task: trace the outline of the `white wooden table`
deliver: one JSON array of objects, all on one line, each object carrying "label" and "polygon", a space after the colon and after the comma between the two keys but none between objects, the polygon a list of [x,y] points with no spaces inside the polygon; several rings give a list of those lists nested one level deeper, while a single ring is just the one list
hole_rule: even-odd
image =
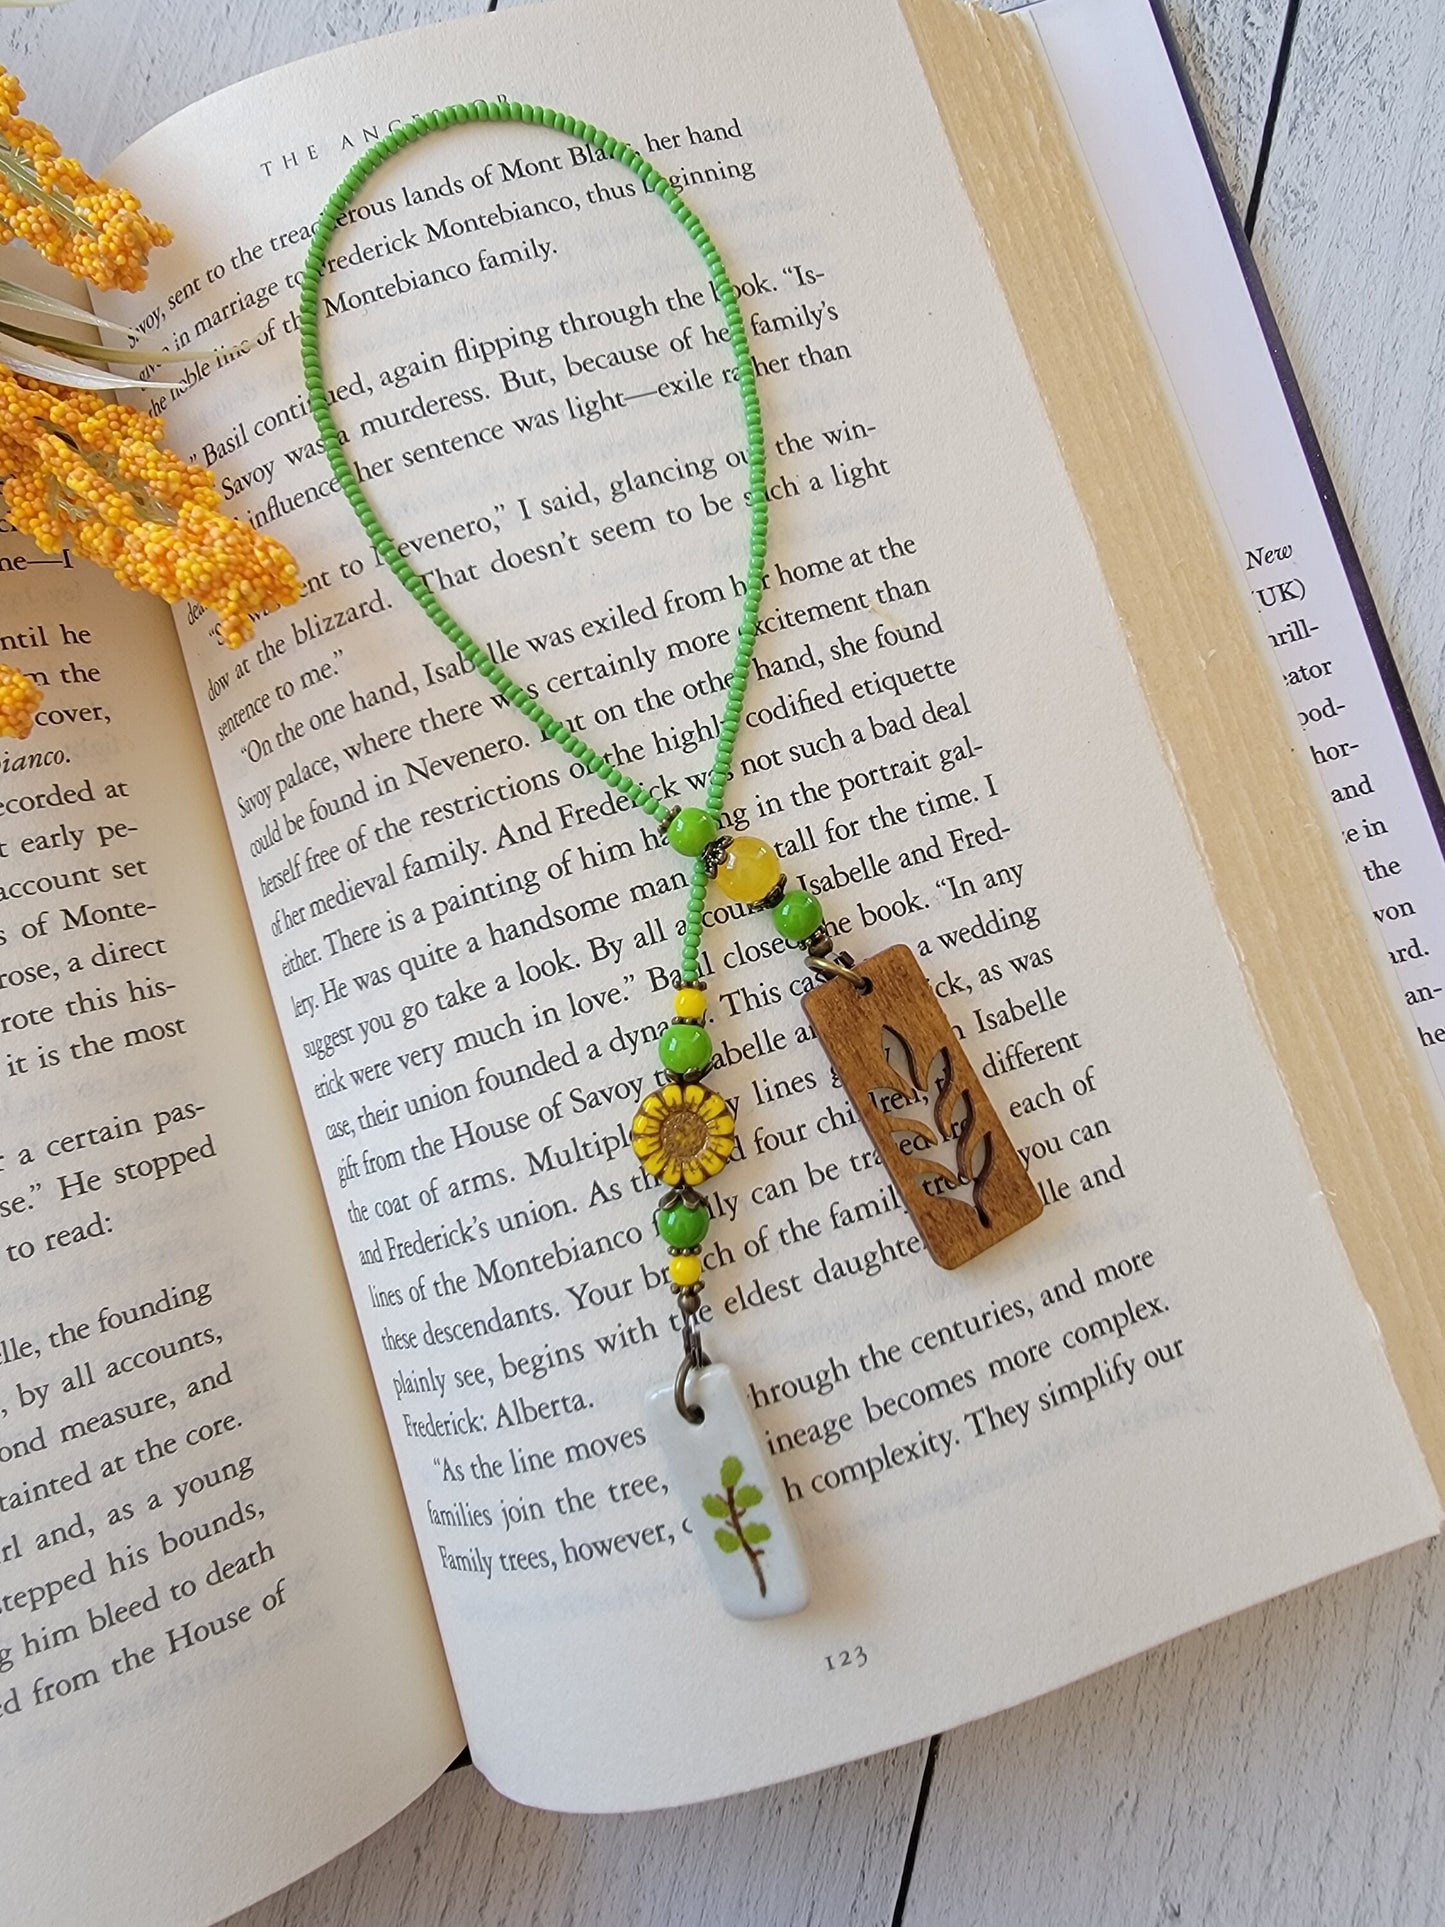
[{"label": "white wooden table", "polygon": [[[1435,1549],[1398,1556],[1236,1619],[1006,1716],[800,1783],[673,1814],[597,1819],[547,1816],[508,1805],[474,1773],[452,1773],[381,1833],[310,1878],[235,1917],[230,1927],[507,1927],[673,1923],[675,1927],[983,1927],[1427,1927],[1445,1921],[1445,1555]],[[1445,769],[1445,325],[1445,13],[1435,0],[1167,0],[1238,204],[1256,209],[1255,247],[1437,767]],[[35,110],[95,165],[149,125],[225,82],[342,41],[477,9],[476,0],[78,0],[56,13],[0,15],[0,60],[22,74]]]}]

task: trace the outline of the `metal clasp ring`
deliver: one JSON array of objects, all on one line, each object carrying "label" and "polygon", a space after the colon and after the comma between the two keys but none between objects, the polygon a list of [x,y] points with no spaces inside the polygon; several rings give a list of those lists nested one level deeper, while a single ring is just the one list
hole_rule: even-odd
[{"label": "metal clasp ring", "polygon": [[[690,1374],[696,1367],[692,1356],[685,1354],[679,1366],[674,1385],[674,1397],[676,1408],[681,1417],[690,1425],[699,1425],[704,1422],[705,1414],[701,1407],[687,1402],[687,1381]],[[705,1358],[700,1362],[707,1363]]]},{"label": "metal clasp ring", "polygon": [[682,1321],[683,1356],[676,1375],[674,1387],[674,1398],[677,1411],[688,1424],[698,1425],[704,1422],[705,1414],[701,1407],[690,1403],[687,1397],[687,1381],[691,1372],[706,1367],[710,1362],[703,1345],[700,1327],[694,1311],[683,1305]]},{"label": "metal clasp ring", "polygon": [[844,952],[835,960],[822,956],[809,956],[808,963],[812,970],[825,978],[845,980],[864,993],[871,990],[871,980],[854,968],[850,957]]}]

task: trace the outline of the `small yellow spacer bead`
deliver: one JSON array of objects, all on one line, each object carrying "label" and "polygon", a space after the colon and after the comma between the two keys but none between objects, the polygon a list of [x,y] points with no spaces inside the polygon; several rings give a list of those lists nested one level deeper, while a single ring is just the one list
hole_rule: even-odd
[{"label": "small yellow spacer bead", "polygon": [[697,1284],[701,1276],[702,1266],[700,1257],[695,1254],[679,1254],[672,1257],[669,1264],[669,1273],[672,1286],[678,1290],[689,1289]]},{"label": "small yellow spacer bead", "polygon": [[721,893],[737,903],[748,905],[756,904],[766,897],[778,882],[782,874],[780,859],[773,847],[761,839],[748,835],[739,835],[730,840],[717,871],[716,884]]},{"label": "small yellow spacer bead", "polygon": [[674,1006],[675,1016],[680,1020],[688,1022],[698,1022],[705,1016],[707,1007],[707,995],[703,988],[692,986],[683,986],[678,989],[675,995]]}]

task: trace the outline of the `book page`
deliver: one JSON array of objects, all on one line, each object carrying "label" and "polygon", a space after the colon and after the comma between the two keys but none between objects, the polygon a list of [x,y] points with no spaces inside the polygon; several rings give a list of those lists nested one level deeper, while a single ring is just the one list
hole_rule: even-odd
[{"label": "book page", "polygon": [[6,526],[0,529],[0,656],[44,681],[46,701],[28,741],[0,743],[0,1839],[7,1922],[188,1923],[215,1918],[290,1880],[376,1828],[441,1771],[458,1746],[455,1713],[395,1474],[238,886],[169,612],[69,553],[48,559]]},{"label": "book page", "polygon": [[[1030,14],[1121,252],[1243,573],[1245,595],[1302,758],[1313,774],[1364,897],[1406,1032],[1431,1063],[1436,1084],[1445,1084],[1445,1023],[1431,1013],[1445,994],[1438,961],[1445,952],[1445,845],[1439,791],[1353,546],[1331,519],[1328,473],[1293,384],[1282,389],[1272,316],[1262,332],[1263,292],[1237,259],[1229,229],[1213,216],[1215,192],[1148,0],[1037,0]],[[1136,105],[1128,116],[1116,112],[1121,94]]]},{"label": "book page", "polygon": [[[477,1761],[506,1793],[546,1806],[603,1809],[699,1799],[820,1766],[998,1709],[1236,1607],[1434,1530],[1439,1512],[1208,890],[1047,425],[901,23],[868,8],[629,4],[521,10],[347,51],[228,92],[137,144],[122,172],[182,235],[227,205],[225,244],[176,243],[148,311],[205,343],[247,335],[257,343],[170,404],[171,437],[297,553],[309,593],[239,662],[183,624],[187,659]],[[705,927],[717,1089],[736,1103],[741,1153],[711,1188],[707,1346],[737,1373],[813,1569],[813,1605],[795,1619],[741,1624],[718,1609],[640,1410],[680,1357],[649,1185],[627,1147],[670,1004],[686,872],[645,818],[574,771],[459,661],[371,554],[324,465],[300,394],[292,307],[309,226],[339,177],[385,128],[457,98],[500,93],[559,106],[632,141],[694,201],[737,281],[760,376],[774,517],[760,647],[729,788],[729,827],[766,834],[857,954],[908,940],[941,994],[1047,1202],[1043,1220],[955,1275],[932,1269],[796,1005],[809,977],[763,917],[712,899]],[[388,528],[478,642],[623,768],[681,803],[698,799],[732,651],[746,538],[741,424],[718,314],[699,263],[664,210],[593,152],[539,128],[437,134],[375,175],[338,231],[324,297],[326,370],[352,454]]]}]

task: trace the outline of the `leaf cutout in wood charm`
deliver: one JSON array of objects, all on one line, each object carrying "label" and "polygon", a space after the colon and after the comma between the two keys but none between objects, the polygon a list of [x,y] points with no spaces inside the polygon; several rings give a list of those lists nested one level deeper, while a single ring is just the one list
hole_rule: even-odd
[{"label": "leaf cutout in wood charm", "polygon": [[[982,1186],[993,1164],[993,1140],[991,1132],[985,1131],[976,1145],[972,1154],[969,1173],[972,1190],[972,1204],[984,1229],[990,1226],[991,1220],[981,1201]],[[964,1149],[965,1139],[959,1138],[959,1153],[961,1159]]]},{"label": "leaf cutout in wood charm", "polygon": [[[879,1050],[885,1069],[891,1080],[891,1090],[898,1098],[906,1101],[916,1096],[919,1087],[915,1062],[907,1038],[885,1023],[880,1027]],[[880,1092],[876,1096],[887,1095]]]},{"label": "leaf cutout in wood charm", "polygon": [[1039,1216],[1044,1207],[954,1028],[917,961],[904,946],[895,946],[854,966],[868,987],[860,990],[856,979],[836,978],[805,995],[803,1005],[906,1207],[935,1260],[948,1269],[960,1265]]},{"label": "leaf cutout in wood charm", "polygon": [[[980,1194],[992,1163],[992,1134],[986,1130],[976,1143],[971,1143],[977,1109],[966,1082],[955,1078],[953,1054],[946,1045],[935,1052],[923,1079],[919,1077],[915,1056],[907,1036],[883,1025],[879,1048],[891,1071],[895,1069],[894,1046],[907,1067],[908,1087],[900,1080],[895,1090],[870,1090],[869,1100],[882,1115],[899,1148],[931,1195],[955,1194],[956,1200],[974,1211],[982,1227],[989,1228],[990,1219]],[[919,1153],[924,1147],[943,1147],[953,1143],[952,1165]],[[935,1131],[917,1115],[917,1106],[930,1104]]]},{"label": "leaf cutout in wood charm", "polygon": [[[906,1037],[886,1025],[880,1031],[879,1052],[893,1080],[888,1088],[876,1088],[869,1091],[869,1101],[894,1137],[900,1151],[914,1160],[917,1149],[946,1141],[946,1131],[940,1120],[937,1134],[919,1115],[919,1103],[928,1086],[920,1083],[914,1058]],[[943,1077],[947,1080],[947,1054],[940,1051],[929,1068],[929,1083],[941,1058],[944,1064]],[[929,1162],[929,1169],[943,1177],[942,1167]]]},{"label": "leaf cutout in wood charm", "polygon": [[968,1108],[968,1116],[963,1126],[965,1134],[971,1127],[973,1106],[965,1086],[955,1089],[952,1054],[945,1046],[935,1057],[929,1071],[929,1080],[931,1084],[937,1071],[937,1084],[934,1108],[934,1115],[940,1141],[948,1141],[951,1135],[953,1116],[960,1095]]}]

